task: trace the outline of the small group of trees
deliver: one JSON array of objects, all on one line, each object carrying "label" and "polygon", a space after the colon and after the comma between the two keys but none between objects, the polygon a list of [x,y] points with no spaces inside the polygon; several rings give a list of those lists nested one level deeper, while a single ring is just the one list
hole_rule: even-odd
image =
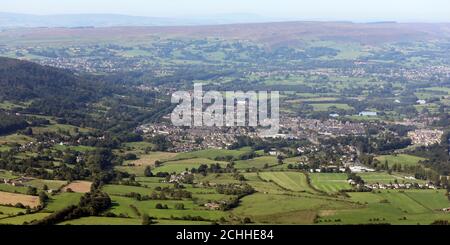
[{"label": "small group of trees", "polygon": [[232,173],[236,172],[236,171],[233,166],[233,164],[228,164],[224,169],[221,165],[217,163],[215,164],[210,164],[209,166],[205,164],[201,164],[198,168],[192,168],[191,171],[193,173],[201,174],[201,175],[205,176],[209,173],[216,173],[214,174],[221,173]]},{"label": "small group of trees", "polygon": [[255,191],[253,187],[246,183],[242,183],[244,184],[235,185],[237,184],[225,184],[217,185],[216,189],[218,193],[228,195],[233,195],[241,197],[248,195],[253,194]]}]

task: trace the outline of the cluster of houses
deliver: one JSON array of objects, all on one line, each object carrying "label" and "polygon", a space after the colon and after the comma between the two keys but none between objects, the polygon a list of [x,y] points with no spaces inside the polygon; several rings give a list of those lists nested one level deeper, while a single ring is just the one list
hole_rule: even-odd
[{"label": "cluster of houses", "polygon": [[420,129],[408,133],[408,135],[411,139],[413,144],[416,145],[423,145],[427,146],[435,144],[440,144],[444,132],[441,130]]},{"label": "cluster of houses", "polygon": [[[364,187],[374,190],[383,190],[392,189],[396,190],[409,189],[434,189],[434,190],[438,189],[438,187],[431,183],[424,184],[412,183],[391,183],[387,184],[379,183],[376,183],[372,184],[365,184]],[[350,179],[349,178],[348,182],[350,185],[360,187],[354,180]]]},{"label": "cluster of houses", "polygon": [[24,144],[19,147],[19,151],[23,152],[30,151],[31,151],[37,147],[43,146],[41,147],[45,148],[49,148],[55,144],[57,142],[29,142],[25,144]]},{"label": "cluster of houses", "polygon": [[176,152],[187,152],[206,149],[225,149],[235,143],[238,136],[258,137],[257,132],[252,131],[246,127],[231,127],[227,128],[213,127],[206,127],[184,128],[171,125],[173,124],[159,123],[157,124],[150,124],[139,126],[136,131],[151,137],[158,135],[165,135],[172,144],[173,146],[169,151]]},{"label": "cluster of houses", "polygon": [[192,176],[192,173],[187,171],[185,171],[179,174],[172,174],[167,182],[170,183],[176,183],[180,184],[185,182],[186,179]]},{"label": "cluster of houses", "polygon": [[7,185],[10,185],[16,187],[21,187],[26,186],[26,183],[32,181],[30,180],[34,180],[32,178],[20,177],[19,178],[11,179],[2,179],[2,182]]},{"label": "cluster of houses", "polygon": [[222,203],[218,202],[209,202],[204,204],[204,207],[208,208],[210,210],[220,210],[222,204],[226,204],[223,200]]},{"label": "cluster of houses", "polygon": [[[94,58],[87,56],[82,57],[47,57],[36,61],[42,65],[49,66],[65,69],[77,70],[85,72],[93,73],[100,72],[115,72],[127,70],[128,71],[136,71],[140,70],[145,66],[146,58],[123,61],[110,55],[108,59],[102,59]],[[114,50],[109,50],[112,52]]]},{"label": "cluster of houses", "polygon": [[423,129],[431,125],[436,121],[439,120],[439,117],[432,117],[425,114],[420,114],[419,116],[412,118],[405,118],[400,121],[398,121],[390,122],[395,125],[413,126],[419,129]]},{"label": "cluster of houses", "polygon": [[366,173],[375,172],[376,170],[365,166],[354,163],[352,163],[348,162],[344,164],[344,167],[340,167],[335,165],[325,165],[320,167],[322,168],[314,169],[310,169],[311,174],[312,173],[319,173],[323,172],[328,173],[345,173],[349,170],[353,173]]},{"label": "cluster of houses", "polygon": [[365,128],[363,123],[342,122],[337,120],[331,119],[323,121],[314,119],[302,119],[292,118],[291,120],[296,121],[298,126],[299,131],[311,131],[320,135],[332,136],[355,135],[361,135],[365,133]]},{"label": "cluster of houses", "polygon": [[[176,127],[169,123],[158,123],[156,124],[148,124],[139,126],[135,131],[151,137],[158,135],[164,135],[172,142],[173,146],[169,151],[178,152],[186,152],[205,149],[225,149],[235,143],[238,136],[247,136],[253,138],[266,138],[260,132],[249,127],[201,127],[188,128]],[[295,117],[283,117],[280,121],[280,133],[272,136],[272,138],[292,139],[309,138],[307,139],[317,138],[318,135],[331,136],[354,135],[361,135],[365,133],[365,128],[363,123],[341,122],[337,120],[328,120],[324,121],[311,119],[303,119]]]}]

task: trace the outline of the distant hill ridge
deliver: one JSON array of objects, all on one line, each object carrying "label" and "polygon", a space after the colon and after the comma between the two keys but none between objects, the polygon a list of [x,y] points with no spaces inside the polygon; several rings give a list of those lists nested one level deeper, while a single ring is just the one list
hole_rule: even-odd
[{"label": "distant hill ridge", "polygon": [[422,41],[440,39],[450,39],[450,24],[414,23],[397,23],[393,22],[371,23],[331,22],[272,22],[268,23],[236,24],[192,26],[146,26],[82,28],[19,28],[0,31],[0,44],[8,44],[9,39],[24,41],[30,40],[35,41],[46,41],[50,39],[61,40],[110,40],[116,38],[118,34],[125,39],[145,39],[157,36],[163,38],[174,38],[178,37],[187,38],[211,38],[247,40],[255,41],[270,45],[296,45],[306,39],[312,39],[349,42],[357,42],[365,44],[389,42]]},{"label": "distant hill ridge", "polygon": [[84,27],[88,26],[97,27],[126,26],[172,26],[189,25],[224,24],[237,23],[258,22],[269,21],[269,19],[264,17],[248,14],[238,14],[217,16],[213,18],[211,17],[169,18],[157,17],[135,16],[112,14],[76,14],[54,15],[34,15],[26,14],[4,13],[0,13],[0,27],[66,27],[70,28],[77,27]]}]

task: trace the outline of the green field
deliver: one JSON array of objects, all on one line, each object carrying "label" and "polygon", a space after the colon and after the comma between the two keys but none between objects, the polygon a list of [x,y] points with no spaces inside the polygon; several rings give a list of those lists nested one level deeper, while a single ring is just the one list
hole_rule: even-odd
[{"label": "green field", "polygon": [[11,143],[25,144],[31,142],[35,141],[34,140],[33,138],[27,136],[15,134],[11,134],[13,135],[1,136],[0,137],[0,144]]},{"label": "green field", "polygon": [[10,150],[12,148],[6,145],[0,145],[0,152],[6,152]]},{"label": "green field", "polygon": [[311,173],[310,176],[312,185],[319,190],[329,193],[334,193],[338,192],[342,190],[348,190],[352,188],[347,181],[347,174],[341,173]]},{"label": "green field", "polygon": [[97,148],[94,147],[86,146],[79,145],[81,146],[71,146],[59,145],[55,145],[53,148],[57,150],[64,151],[70,150],[71,151],[84,152],[93,151]]},{"label": "green field", "polygon": [[19,177],[10,172],[5,170],[0,170],[0,179],[13,179]]},{"label": "green field", "polygon": [[337,210],[333,212],[322,213],[320,216],[321,224],[358,224],[383,223],[413,225],[418,224],[430,224],[436,220],[450,220],[450,214],[442,212],[440,209],[450,206],[450,204],[443,191],[425,190],[418,190],[396,191],[393,190],[389,191],[381,191],[374,193],[349,193],[352,200],[362,203],[366,203],[364,207],[348,210]]},{"label": "green field", "polygon": [[262,157],[258,157],[253,159],[237,161],[234,163],[236,163],[235,168],[238,169],[250,169],[254,168],[259,169],[263,169],[267,163],[268,166],[278,165],[278,161],[276,157],[274,156],[264,156]]},{"label": "green field", "polygon": [[34,214],[22,215],[14,217],[2,219],[0,219],[0,224],[15,225],[21,225],[25,223],[23,222],[28,222],[28,223],[36,220],[40,220],[50,215],[49,213],[36,213]]},{"label": "green field", "polygon": [[17,105],[11,102],[7,101],[1,101],[0,104],[0,109],[10,110],[15,107],[17,107]]},{"label": "green field", "polygon": [[390,175],[387,173],[360,173],[359,176],[361,176],[364,181],[369,184],[376,184],[374,183],[387,184],[394,183],[396,179],[399,183],[407,182],[422,183],[424,182],[420,180],[408,180],[406,179],[402,176],[392,174]]},{"label": "green field", "polygon": [[[49,189],[53,190],[57,190],[65,184],[68,182],[64,181],[46,180],[39,179],[35,179],[26,183],[27,186],[31,186],[35,187],[40,190],[42,190],[44,185],[47,185]],[[8,184],[0,183],[0,191],[10,192],[15,193],[19,193],[26,194],[28,187],[24,186],[13,186]],[[7,174],[3,176],[7,179],[11,179],[8,177],[18,177],[8,174]],[[4,178],[1,175],[0,178]]]},{"label": "green field", "polygon": [[[195,204],[191,201],[162,200],[137,201],[127,197],[111,196],[113,203],[113,207],[109,210],[113,213],[117,215],[125,215],[125,216],[138,218],[140,216],[131,207],[131,205],[137,208],[141,214],[147,213],[149,216],[158,218],[159,219],[169,219],[172,217],[176,217],[180,218],[188,216],[199,216],[205,219],[212,220],[218,220],[223,217],[227,217],[227,213],[222,211],[208,210]],[[156,209],[155,206],[159,203],[167,205],[169,209]],[[184,204],[185,208],[184,210],[179,210],[175,209],[175,204],[180,203]]]},{"label": "green field", "polygon": [[426,90],[433,92],[433,91],[442,92],[447,92],[445,93],[450,94],[450,88],[446,87],[429,87],[431,88],[426,88]]},{"label": "green field", "polygon": [[127,218],[120,218],[100,217],[83,217],[83,218],[72,220],[66,221],[59,224],[60,225],[141,225],[143,220],[139,219]]},{"label": "green field", "polygon": [[154,165],[156,161],[165,162],[163,161],[173,160],[177,160],[174,158],[178,155],[177,153],[159,152],[152,152],[148,154],[138,154],[138,159],[136,160],[130,160],[125,162],[128,163],[132,163],[136,165],[137,166],[152,166]]},{"label": "green field", "polygon": [[134,150],[128,152],[137,154],[138,158],[137,160],[131,160],[125,161],[125,164],[129,164],[132,166],[116,166],[115,168],[120,171],[126,172],[131,174],[135,174],[137,176],[144,176],[144,171],[147,166],[153,167],[156,161],[161,161],[161,162],[170,160],[177,156],[177,153],[157,152],[152,152],[148,154],[145,154],[143,149],[139,147],[145,147],[146,144],[140,144],[128,143],[133,146],[127,146]]},{"label": "green field", "polygon": [[247,179],[247,183],[253,187],[257,192],[271,194],[282,194],[286,192],[284,189],[274,183],[261,180],[257,173],[244,173],[244,177]]},{"label": "green field", "polygon": [[214,160],[219,157],[224,158],[229,157],[234,159],[238,159],[243,155],[251,152],[253,150],[249,147],[247,147],[237,150],[214,149],[209,149],[198,151],[191,152],[187,153],[182,153],[177,156],[174,160],[179,159],[200,158],[205,158],[209,159]]},{"label": "green field", "polygon": [[123,145],[125,149],[137,152],[144,153],[146,150],[151,149],[154,145],[148,142],[144,142],[145,141],[141,142],[130,142],[126,143]]},{"label": "green field", "polygon": [[47,132],[66,132],[72,135],[76,134],[77,130],[79,132],[88,132],[92,130],[85,128],[80,128],[75,126],[64,124],[52,124],[44,127],[33,127],[33,133],[41,134]]},{"label": "green field", "polygon": [[193,194],[193,199],[195,199],[196,203],[199,204],[203,204],[211,202],[215,202],[226,201],[230,199],[230,196],[222,194],[214,193],[207,194],[203,193],[196,193],[198,194]]},{"label": "green field", "polygon": [[222,166],[225,167],[227,164],[227,162],[219,161],[215,161],[210,159],[204,158],[195,158],[191,159],[181,160],[176,161],[172,161],[164,162],[162,166],[158,167],[153,170],[154,173],[161,172],[176,173],[180,173],[184,171],[189,170],[189,171],[193,168],[198,168],[200,165],[205,164],[209,166],[209,165],[218,163]]},{"label": "green field", "polygon": [[445,191],[441,190],[438,191],[434,190],[409,190],[403,193],[405,194],[405,195],[419,203],[423,206],[430,210],[439,211],[443,209],[443,208],[447,208],[450,207],[450,203],[449,199],[445,196]]},{"label": "green field", "polygon": [[15,193],[26,194],[28,189],[27,187],[18,187],[2,183],[0,183],[0,191],[7,192]]},{"label": "green field", "polygon": [[351,208],[353,205],[349,203],[336,200],[319,198],[309,195],[301,196],[279,195],[257,193],[243,198],[240,206],[233,210],[232,213],[241,217],[250,217],[255,223],[274,224],[312,224],[319,210],[330,210],[347,208]]},{"label": "green field", "polygon": [[[103,187],[103,191],[111,195],[123,195],[128,194],[134,192],[134,193],[138,193],[142,195],[150,195],[153,191],[153,190],[148,188],[142,187],[131,186],[119,185],[106,185]],[[162,185],[157,185],[160,186],[164,186]]]},{"label": "green field", "polygon": [[39,189],[43,189],[44,185],[47,185],[48,189],[53,190],[58,190],[63,186],[67,184],[67,181],[49,180],[36,179],[29,181],[27,184],[31,185]]},{"label": "green field", "polygon": [[395,164],[405,166],[414,166],[419,165],[419,162],[427,159],[405,154],[399,154],[397,155],[384,155],[376,157],[376,159],[382,163],[383,165],[387,160],[390,167]]},{"label": "green field", "polygon": [[352,107],[346,104],[336,103],[315,103],[313,104],[309,104],[314,107],[314,111],[327,111],[332,108],[334,108],[342,110],[349,110],[353,109]]},{"label": "green field", "polygon": [[239,181],[234,178],[232,174],[208,174],[210,175],[202,176],[196,176],[196,180],[198,183],[205,182],[220,184],[236,183],[240,183]]},{"label": "green field", "polygon": [[0,206],[0,215],[2,215],[6,217],[9,216],[13,215],[17,215],[19,213],[24,213],[27,211],[24,209],[18,208],[6,206]]},{"label": "green field", "polygon": [[291,172],[264,172],[260,173],[261,178],[268,181],[272,181],[278,185],[288,190],[297,191],[297,192],[312,191],[312,189],[308,186],[307,182],[306,177],[303,173]]},{"label": "green field", "polygon": [[[78,219],[72,220],[61,223],[59,225],[141,225],[143,220],[135,218],[121,218],[99,217],[86,217]],[[173,220],[154,220],[155,224],[153,225],[208,225],[212,222],[200,221],[195,221]]]},{"label": "green field", "polygon": [[65,192],[67,193],[61,193],[56,195],[50,196],[50,200],[46,206],[45,210],[47,211],[54,212],[61,210],[71,205],[76,205],[79,203],[80,199],[83,194],[79,193],[69,193]]}]

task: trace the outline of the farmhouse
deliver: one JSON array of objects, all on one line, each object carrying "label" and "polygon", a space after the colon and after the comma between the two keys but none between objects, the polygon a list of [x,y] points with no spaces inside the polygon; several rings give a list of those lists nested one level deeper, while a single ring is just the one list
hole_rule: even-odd
[{"label": "farmhouse", "polygon": [[365,116],[374,117],[378,115],[378,114],[377,112],[367,111],[363,111],[359,113],[359,116]]},{"label": "farmhouse", "polygon": [[212,210],[219,210],[220,208],[220,204],[218,203],[214,203],[215,202],[211,203],[206,203],[204,206],[209,209]]},{"label": "farmhouse", "polygon": [[417,100],[417,104],[421,105],[425,105],[427,103],[426,100]]},{"label": "farmhouse", "polygon": [[444,131],[439,130],[420,129],[422,130],[417,130],[408,133],[408,137],[411,138],[413,144],[416,145],[423,145],[427,146],[441,143],[441,139],[443,135]]},{"label": "farmhouse", "polygon": [[186,172],[183,172],[179,174],[174,174],[170,176],[169,184],[170,183],[182,183],[186,178],[187,177],[193,174],[190,172],[184,171]]},{"label": "farmhouse", "polygon": [[278,156],[280,154],[276,149],[272,149],[269,151],[269,155],[272,156]]},{"label": "farmhouse", "polygon": [[21,187],[25,186],[25,183],[30,181],[33,179],[29,178],[21,177],[20,178],[12,179],[3,179],[4,184],[5,184],[17,187]]},{"label": "farmhouse", "polygon": [[373,169],[362,166],[351,166],[349,167],[352,173],[356,173],[371,172],[375,172],[375,170]]}]

